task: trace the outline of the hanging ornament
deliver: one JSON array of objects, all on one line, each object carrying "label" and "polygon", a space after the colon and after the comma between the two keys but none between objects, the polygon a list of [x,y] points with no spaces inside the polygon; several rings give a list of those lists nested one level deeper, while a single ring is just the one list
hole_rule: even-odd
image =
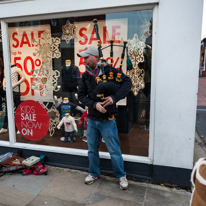
[{"label": "hanging ornament", "polygon": [[50,123],[49,130],[50,136],[53,136],[55,132],[55,128],[56,128],[60,121],[60,114],[59,112],[55,107],[54,103],[52,102],[53,105],[52,106],[49,110],[48,107],[51,102],[47,102],[45,106],[42,101],[41,103],[47,111],[49,117]]},{"label": "hanging ornament", "polygon": [[57,85],[58,77],[60,76],[60,72],[57,70],[52,70],[50,66],[48,64],[44,63],[43,63],[39,69],[34,69],[31,71],[31,75],[33,79],[33,81],[31,85],[31,88],[34,90],[38,90],[40,91],[40,95],[45,96],[49,95],[52,91],[58,91],[60,88],[61,87]]},{"label": "hanging ornament", "polygon": [[132,87],[131,89],[134,95],[137,96],[140,89],[143,89],[145,87],[144,78],[144,73],[145,75],[144,69],[141,69],[137,66],[135,67],[131,70],[127,71],[127,73],[126,73],[129,78],[130,76],[130,78],[132,82]]},{"label": "hanging ornament", "polygon": [[144,80],[144,76],[145,72],[144,69],[140,69],[138,65],[140,62],[144,62],[144,57],[143,53],[145,45],[146,44],[142,41],[140,41],[137,34],[134,34],[134,38],[132,40],[128,40],[128,45],[127,43],[128,50],[128,54],[131,60],[133,65],[133,69],[132,70],[128,70],[126,74],[131,79],[132,83],[132,89],[131,89],[134,95],[137,96],[140,89],[143,89],[145,86]]},{"label": "hanging ornament", "polygon": [[35,46],[39,46],[38,49],[34,49],[37,51],[32,54],[35,56],[39,55],[42,59],[43,62],[48,63],[50,62],[52,58],[60,58],[61,56],[61,52],[59,50],[59,44],[61,43],[60,38],[56,37],[57,38],[51,37],[50,37],[48,32],[45,31],[42,35],[43,37],[40,38],[38,43],[38,41],[35,38],[32,40],[35,45]]},{"label": "hanging ornament", "polygon": [[62,39],[66,41],[67,44],[69,44],[70,40],[73,39],[77,39],[76,35],[77,29],[78,31],[77,25],[76,27],[73,23],[72,25],[68,19],[66,23],[63,27],[62,25]]}]

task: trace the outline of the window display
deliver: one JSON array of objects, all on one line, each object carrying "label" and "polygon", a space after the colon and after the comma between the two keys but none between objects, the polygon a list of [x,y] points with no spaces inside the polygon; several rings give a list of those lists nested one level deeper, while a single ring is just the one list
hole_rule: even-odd
[{"label": "window display", "polygon": [[[15,78],[11,77],[11,82],[20,88],[18,91],[14,91],[14,104],[17,108],[21,100],[24,104],[29,100],[33,100],[38,102],[43,106],[47,113],[49,118],[49,126],[47,134],[42,139],[32,142],[25,138],[21,130],[16,136],[16,142],[43,145],[81,149],[87,150],[87,137],[86,133],[88,121],[88,112],[86,106],[79,100],[78,95],[79,85],[81,81],[82,75],[85,71],[85,63],[83,57],[78,57],[77,53],[87,50],[90,45],[100,49],[102,53],[102,58],[99,63],[100,66],[111,66],[110,72],[107,77],[102,73],[97,81],[98,87],[97,94],[100,101],[108,95],[116,93],[122,80],[122,72],[132,80],[132,88],[129,94],[123,99],[117,102],[116,119],[122,153],[131,155],[148,156],[149,140],[150,93],[151,79],[152,35],[152,10],[146,10],[144,11],[139,11],[109,14],[94,16],[87,16],[57,19],[14,23],[9,23],[8,27],[10,43],[11,61],[15,69],[14,74],[16,74]],[[100,144],[100,151],[108,152],[106,146],[103,141]],[[2,124],[2,131],[7,132],[6,126]],[[119,69],[117,73],[112,70],[112,67]],[[108,113],[110,113],[110,108],[106,107]],[[2,133],[3,136],[9,133]],[[93,18],[98,20],[93,22]],[[111,114],[110,119],[114,118]],[[19,77],[17,80],[17,73]]]}]

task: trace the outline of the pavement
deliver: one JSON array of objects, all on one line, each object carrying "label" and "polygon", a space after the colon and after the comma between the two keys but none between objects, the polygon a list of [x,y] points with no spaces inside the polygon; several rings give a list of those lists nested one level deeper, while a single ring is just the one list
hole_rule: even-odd
[{"label": "pavement", "polygon": [[[20,173],[7,173],[0,177],[0,206],[79,206],[87,205],[96,206],[188,206],[191,198],[191,192],[185,190],[169,187],[162,185],[157,185],[129,180],[129,187],[126,191],[119,188],[118,180],[114,178],[106,176],[102,176],[91,185],[85,185],[84,180],[88,173],[80,171],[50,166],[48,166],[48,174],[39,176],[32,175],[24,176]],[[198,94],[198,100],[197,117],[194,153],[194,164],[200,157],[206,157],[206,133],[204,133],[204,122],[206,119],[206,78],[201,78],[201,83],[203,86]]]},{"label": "pavement", "polygon": [[197,105],[196,123],[196,129],[200,137],[206,146],[206,128],[205,124],[206,120],[206,77],[200,77],[199,80],[198,88]]},{"label": "pavement", "polygon": [[[129,180],[129,188],[126,190],[121,190],[119,187],[118,179],[106,176],[102,176],[91,185],[84,184],[84,180],[88,173],[80,171],[50,166],[48,166],[48,174],[39,176],[31,175],[23,176],[22,173],[7,173],[0,177],[0,206],[76,206],[82,206],[86,205],[97,206],[188,206],[191,198],[191,193],[185,190],[173,188],[161,185],[157,185]],[[195,139],[194,162],[195,162],[201,157],[206,157],[206,148],[197,132],[195,135]]]},{"label": "pavement", "polygon": [[110,177],[103,176],[90,185],[84,185],[84,179],[87,173],[78,171],[48,166],[48,175],[34,176],[35,175],[23,176],[19,173],[7,173],[0,178],[0,206],[25,206],[23,205],[32,206],[67,206],[65,205],[74,206],[82,206],[86,205],[97,206],[112,206],[116,205],[121,206],[171,206],[177,205],[188,206],[190,201],[191,193],[184,190],[179,190],[172,188],[144,183],[129,181],[129,186],[128,190],[121,190],[119,187],[118,180]]}]

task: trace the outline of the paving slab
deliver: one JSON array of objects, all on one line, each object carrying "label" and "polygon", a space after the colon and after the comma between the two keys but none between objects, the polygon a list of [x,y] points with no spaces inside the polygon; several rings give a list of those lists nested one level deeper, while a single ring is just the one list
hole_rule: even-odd
[{"label": "paving slab", "polygon": [[24,206],[31,202],[35,197],[36,196],[29,193],[19,190],[15,188],[12,188],[6,185],[3,185],[1,182],[0,184],[0,204],[4,205],[13,206]]},{"label": "paving slab", "polygon": [[1,182],[6,179],[10,177],[8,176],[12,175],[9,173],[8,173],[4,174],[4,175],[0,177],[0,182]]},{"label": "paving slab", "polygon": [[28,206],[46,206],[44,205],[53,206],[83,206],[86,204],[81,204],[74,202],[70,201],[60,200],[61,199],[51,197],[38,195],[32,202],[27,205]]},{"label": "paving slab", "polygon": [[49,196],[58,198],[62,200],[71,201],[82,204],[86,204],[90,198],[90,197],[93,193],[95,189],[101,181],[100,179],[96,180],[92,185],[88,185],[84,184],[85,174],[81,174],[73,172],[62,171],[57,177],[53,179],[51,183],[47,185],[47,186],[44,190],[43,189],[39,195]]},{"label": "paving slab", "polygon": [[35,195],[39,194],[41,190],[45,188],[45,186],[49,184],[52,180],[54,178],[60,174],[61,170],[60,170],[53,168],[49,168],[47,175],[26,175],[24,176],[20,173],[15,173],[11,175],[8,175],[8,177],[1,181],[1,184],[9,186],[13,188],[17,188],[18,189],[34,195]]},{"label": "paving slab", "polygon": [[91,197],[89,201],[86,205],[93,206],[111,206],[109,205],[114,206],[143,206],[143,203],[139,203],[126,200],[125,200],[118,198],[111,197],[107,196],[94,193]]},{"label": "paving slab", "polygon": [[138,186],[134,184],[132,184],[132,181],[129,181],[129,186],[127,190],[121,190],[119,187],[119,181],[117,180],[113,180],[113,181],[105,179],[102,179],[102,180],[95,191],[96,194],[99,194],[116,198],[124,199],[125,200],[132,201],[137,203],[141,203],[144,201],[144,197],[146,190],[146,188],[144,187]]},{"label": "paving slab", "polygon": [[205,145],[206,145],[206,129],[205,125],[206,119],[206,107],[203,108],[205,109],[200,109],[198,106],[196,116],[196,129],[198,133]]},{"label": "paving slab", "polygon": [[186,194],[175,193],[173,192],[168,192],[166,191],[149,188],[147,188],[145,201],[144,206],[181,206],[188,206],[190,201],[191,196],[190,193]]}]

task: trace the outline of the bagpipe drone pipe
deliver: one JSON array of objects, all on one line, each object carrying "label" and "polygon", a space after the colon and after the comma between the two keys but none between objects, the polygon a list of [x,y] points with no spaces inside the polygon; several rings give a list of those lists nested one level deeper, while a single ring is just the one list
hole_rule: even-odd
[{"label": "bagpipe drone pipe", "polygon": [[[113,61],[113,46],[120,46],[118,45],[114,45],[114,40],[110,40],[110,49],[111,47],[110,54],[110,61],[109,66],[110,64],[110,70],[109,75],[104,74],[104,73],[100,76],[96,77],[97,87],[96,86],[97,97],[100,97],[102,101],[103,101],[105,97],[112,95],[116,93],[120,87],[120,84],[122,80],[121,78],[122,74],[121,72],[124,58],[127,41],[123,41],[123,45],[120,47],[124,47],[123,48],[121,56],[121,60],[120,65],[119,72],[118,72],[114,74]],[[99,51],[100,63],[101,67],[104,67],[105,65],[103,57],[102,50],[105,48],[102,48],[101,44],[98,30],[97,19],[95,19],[93,20],[94,24],[94,27],[96,34],[98,50]],[[114,118],[113,114],[112,116],[111,114],[108,108],[109,107],[106,107],[109,117],[110,120]]]}]

